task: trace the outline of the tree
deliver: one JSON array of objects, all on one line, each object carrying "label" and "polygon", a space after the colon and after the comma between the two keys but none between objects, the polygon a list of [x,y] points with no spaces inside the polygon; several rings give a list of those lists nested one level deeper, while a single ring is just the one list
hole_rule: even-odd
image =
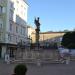
[{"label": "tree", "polygon": [[68,32],[70,30],[65,29],[64,32]]},{"label": "tree", "polygon": [[62,40],[61,45],[67,48],[71,49],[75,49],[75,31],[71,32],[66,32],[63,37]]},{"label": "tree", "polygon": [[72,30],[75,31],[75,28]]}]

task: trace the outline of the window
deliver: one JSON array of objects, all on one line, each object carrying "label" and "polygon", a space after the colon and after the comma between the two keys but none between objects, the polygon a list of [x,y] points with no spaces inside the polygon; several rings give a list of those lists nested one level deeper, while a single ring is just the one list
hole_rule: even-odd
[{"label": "window", "polygon": [[22,33],[22,26],[21,28],[21,35]]},{"label": "window", "polygon": [[18,26],[16,26],[16,33],[18,33]]},{"label": "window", "polygon": [[2,33],[0,33],[0,40],[2,40]]},{"label": "window", "polygon": [[18,13],[18,9],[17,7],[17,11]]},{"label": "window", "polygon": [[10,4],[11,9],[12,8],[14,7],[14,3],[12,1]]},{"label": "window", "polygon": [[0,22],[0,30],[2,28],[2,24]]},{"label": "window", "polygon": [[20,18],[17,14],[16,17],[16,22],[18,25],[21,21],[20,22]]},{"label": "window", "polygon": [[20,31],[21,35],[25,35],[25,27],[22,27],[22,25]]},{"label": "window", "polygon": [[18,41],[18,39],[16,35],[16,44]]},{"label": "window", "polygon": [[11,41],[11,36],[12,35],[8,34],[8,40]]},{"label": "window", "polygon": [[19,4],[19,1],[17,0],[17,4]]},{"label": "window", "polygon": [[12,31],[12,23],[10,23],[10,31]]},{"label": "window", "polygon": [[21,16],[16,15],[16,23],[20,25],[25,25],[26,22],[20,17]]},{"label": "window", "polygon": [[4,12],[3,11],[3,7],[1,5],[0,7],[0,13]]},{"label": "window", "polygon": [[12,21],[13,19],[13,12],[14,11],[10,10],[9,17]]},{"label": "window", "polygon": [[23,5],[21,5],[21,8],[23,8]]},{"label": "window", "polygon": [[25,28],[23,28],[23,35],[25,35]]},{"label": "window", "polygon": [[5,13],[6,10],[4,9],[7,7],[4,7],[0,6],[0,13]]}]

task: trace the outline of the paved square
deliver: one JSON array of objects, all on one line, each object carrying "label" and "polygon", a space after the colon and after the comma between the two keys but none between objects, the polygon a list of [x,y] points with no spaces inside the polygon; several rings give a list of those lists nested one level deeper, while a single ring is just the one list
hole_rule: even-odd
[{"label": "paved square", "polygon": [[[39,66],[38,66],[34,64],[33,65],[29,64],[29,66],[27,63],[28,70],[26,75],[75,75],[75,62],[71,62],[71,63],[67,65],[65,64],[46,64]],[[16,64],[12,64],[0,63],[0,75],[12,75],[13,71],[14,68]]]}]

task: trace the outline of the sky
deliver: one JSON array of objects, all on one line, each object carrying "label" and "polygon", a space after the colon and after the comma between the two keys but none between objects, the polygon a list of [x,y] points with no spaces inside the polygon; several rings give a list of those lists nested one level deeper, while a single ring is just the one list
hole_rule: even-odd
[{"label": "sky", "polygon": [[67,30],[71,30],[75,29],[75,0],[27,0],[28,6],[29,4],[28,11],[28,24],[29,24],[33,27],[35,27],[34,21],[35,17],[40,17],[40,25],[41,23],[40,28],[41,32],[52,31],[60,31]]}]

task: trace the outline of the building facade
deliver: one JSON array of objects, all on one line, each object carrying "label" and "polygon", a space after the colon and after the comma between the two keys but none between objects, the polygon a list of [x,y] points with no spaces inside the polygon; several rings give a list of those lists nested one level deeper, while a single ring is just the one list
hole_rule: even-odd
[{"label": "building facade", "polygon": [[27,14],[28,6],[26,2],[26,0],[0,0],[0,57],[3,58],[5,57],[3,56],[7,53],[11,54],[10,55],[11,57],[15,49],[16,50],[17,49],[17,45],[19,42],[23,42],[25,44],[27,41],[28,36],[27,25]]},{"label": "building facade", "polygon": [[30,26],[28,26],[28,36],[32,37],[32,34],[35,33],[36,33],[35,28],[34,28]]},{"label": "building facade", "polygon": [[[64,34],[64,32],[42,32],[38,35],[40,35],[40,40],[39,38],[40,45],[46,45],[54,43],[58,43],[56,44],[60,45],[62,38],[62,37]],[[32,36],[33,43],[37,42],[36,41],[35,33],[33,33]]]}]

